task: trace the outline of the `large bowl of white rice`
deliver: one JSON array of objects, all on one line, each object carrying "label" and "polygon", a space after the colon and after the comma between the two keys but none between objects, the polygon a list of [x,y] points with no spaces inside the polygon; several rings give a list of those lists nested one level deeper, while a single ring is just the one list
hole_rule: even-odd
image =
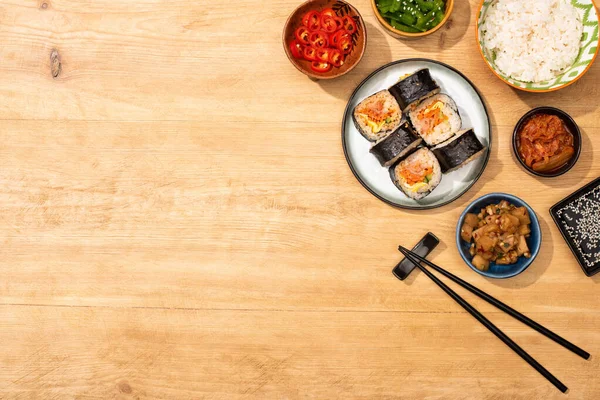
[{"label": "large bowl of white rice", "polygon": [[599,36],[599,16],[592,0],[483,0],[479,12],[476,34],[484,60],[495,74],[506,83],[518,89],[534,92],[548,92],[563,88],[573,83],[583,76],[593,63],[598,52]]}]

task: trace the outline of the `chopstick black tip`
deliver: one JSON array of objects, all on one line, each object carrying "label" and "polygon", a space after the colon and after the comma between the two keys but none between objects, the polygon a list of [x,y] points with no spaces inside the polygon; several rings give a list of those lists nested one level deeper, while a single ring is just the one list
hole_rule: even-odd
[{"label": "chopstick black tip", "polygon": [[398,248],[398,250],[404,254],[406,254],[409,250],[404,247],[400,245]]},{"label": "chopstick black tip", "polygon": [[416,265],[415,262],[414,258],[411,258],[411,252],[407,249],[401,246],[399,246],[398,250],[404,255],[405,259],[406,259]]}]

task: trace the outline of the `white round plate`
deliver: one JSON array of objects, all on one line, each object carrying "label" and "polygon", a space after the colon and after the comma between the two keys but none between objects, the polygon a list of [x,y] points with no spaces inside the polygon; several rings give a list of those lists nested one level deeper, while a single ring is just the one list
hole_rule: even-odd
[{"label": "white round plate", "polygon": [[[404,59],[387,64],[373,72],[359,85],[350,98],[342,122],[342,141],[345,155],[349,166],[360,183],[370,192],[381,200],[395,207],[418,210],[436,208],[447,204],[459,198],[478,180],[485,168],[489,158],[491,142],[491,128],[486,107],[477,89],[462,73],[447,65],[437,61],[426,59]],[[441,88],[441,92],[447,94],[455,100],[463,123],[462,129],[472,128],[482,144],[488,148],[486,154],[456,171],[444,175],[440,184],[430,195],[420,200],[410,199],[395,186],[391,180],[388,168],[382,167],[376,157],[369,152],[372,144],[363,137],[356,128],[352,119],[352,111],[363,99],[381,90],[387,89],[396,83],[401,76],[412,73],[421,68],[428,68],[432,76]]]}]

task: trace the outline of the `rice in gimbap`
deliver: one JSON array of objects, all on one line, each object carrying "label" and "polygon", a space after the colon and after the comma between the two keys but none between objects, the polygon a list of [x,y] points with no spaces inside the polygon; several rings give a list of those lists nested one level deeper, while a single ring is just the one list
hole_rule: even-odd
[{"label": "rice in gimbap", "polygon": [[437,94],[423,101],[414,109],[408,113],[409,118],[416,131],[424,140],[430,146],[434,146],[452,137],[460,130],[462,123],[456,104],[453,99],[444,94]]},{"label": "rice in gimbap", "polygon": [[368,140],[374,142],[386,137],[398,128],[402,119],[402,111],[395,98],[386,89],[368,97],[356,106],[353,113],[353,119],[356,126],[360,133]]},{"label": "rice in gimbap", "polygon": [[417,200],[425,198],[428,195],[439,185],[442,175],[440,164],[432,152],[426,148],[421,148],[413,153],[390,169],[390,176],[396,186],[405,194],[410,198]]}]

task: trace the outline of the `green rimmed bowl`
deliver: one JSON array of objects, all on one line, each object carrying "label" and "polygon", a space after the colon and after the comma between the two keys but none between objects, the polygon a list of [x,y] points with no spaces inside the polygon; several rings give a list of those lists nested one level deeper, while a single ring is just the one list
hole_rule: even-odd
[{"label": "green rimmed bowl", "polygon": [[580,50],[576,60],[573,65],[559,76],[549,81],[537,82],[525,82],[516,80],[505,75],[497,69],[493,61],[492,55],[484,49],[481,29],[489,7],[497,0],[483,0],[480,5],[478,13],[478,21],[476,27],[476,38],[479,45],[480,52],[485,62],[494,74],[504,82],[509,85],[517,89],[530,92],[549,92],[558,90],[568,86],[582,77],[592,65],[598,53],[599,37],[599,26],[600,20],[596,9],[593,0],[570,0],[571,4],[579,10],[582,17],[583,27],[583,31]]}]

